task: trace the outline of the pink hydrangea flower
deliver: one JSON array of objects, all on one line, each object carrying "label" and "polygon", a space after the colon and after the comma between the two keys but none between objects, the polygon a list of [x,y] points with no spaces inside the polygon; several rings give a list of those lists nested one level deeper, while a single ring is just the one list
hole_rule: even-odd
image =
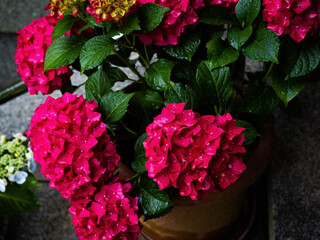
[{"label": "pink hydrangea flower", "polygon": [[71,202],[72,204],[69,210],[73,217],[73,223],[77,237],[81,240],[119,239],[130,239],[134,240],[137,239],[141,229],[139,225],[137,212],[138,208],[137,204],[138,200],[137,197],[132,198],[127,194],[131,188],[131,183],[126,183],[122,184],[116,176],[108,182],[110,183],[102,183],[93,194],[93,188],[88,188],[89,192],[87,193],[81,193],[82,196],[90,196],[90,200],[82,202],[76,199],[79,191],[75,193]]},{"label": "pink hydrangea flower", "polygon": [[162,21],[159,26],[150,32],[144,34],[140,34],[139,37],[142,42],[147,45],[151,44],[153,41],[155,45],[161,46],[172,45],[177,45],[178,41],[177,39],[181,34],[187,26],[195,24],[199,18],[197,12],[197,10],[204,6],[203,0],[182,0],[178,1],[170,0],[140,0],[136,2],[141,5],[151,2],[171,9],[165,15]]},{"label": "pink hydrangea flower", "polygon": [[18,66],[16,71],[21,75],[21,79],[27,84],[30,94],[37,94],[39,90],[43,94],[49,94],[56,90],[61,88],[66,82],[70,81],[70,78],[73,72],[68,66],[63,66],[58,69],[48,70],[43,73],[45,55],[51,43],[53,30],[56,23],[55,19],[49,16],[45,16],[33,21],[30,25],[28,25],[21,30],[17,32],[19,35],[17,39],[17,47],[15,56],[15,61]]},{"label": "pink hydrangea flower", "polygon": [[244,136],[242,132],[245,128],[237,127],[230,114],[216,117],[208,115],[206,116],[201,116],[191,110],[184,110],[185,103],[170,103],[162,111],[146,129],[148,137],[143,143],[148,159],[145,165],[148,171],[148,176],[152,178],[158,185],[161,190],[167,187],[173,186],[179,190],[181,196],[190,196],[191,199],[204,198],[210,193],[220,189],[224,189],[237,179],[239,175],[245,170],[245,166],[242,160],[242,156],[245,151],[243,146]]},{"label": "pink hydrangea flower", "polygon": [[300,42],[305,38],[307,34],[313,35],[315,33],[319,34],[318,26],[320,22],[320,0],[312,0],[314,1],[306,0],[279,0],[275,1],[269,0],[264,0],[262,5],[266,8],[263,11],[263,17],[264,21],[268,22],[268,29],[272,30],[279,36],[283,34],[289,34],[296,42]]},{"label": "pink hydrangea flower", "polygon": [[88,182],[97,182],[103,174],[110,178],[115,169],[115,165],[119,162],[120,158],[116,152],[114,143],[110,139],[107,133],[105,124],[100,120],[101,115],[97,110],[98,106],[96,102],[92,101],[88,102],[84,100],[82,96],[73,95],[69,93],[65,93],[62,97],[55,99],[49,96],[44,103],[39,106],[35,111],[30,124],[30,128],[27,133],[30,143],[31,148],[34,153],[34,159],[41,165],[41,173],[47,178],[51,179],[49,186],[54,188],[61,192],[63,198],[69,198],[74,192],[78,188]]},{"label": "pink hydrangea flower", "polygon": [[108,21],[109,22],[113,20],[118,21],[128,13],[131,7],[135,4],[136,0],[89,0],[90,5],[87,7],[86,11],[96,19],[96,23]]},{"label": "pink hydrangea flower", "polygon": [[233,12],[234,12],[236,4],[237,4],[239,0],[206,0],[206,4],[209,5],[218,5],[228,9],[232,11]]}]

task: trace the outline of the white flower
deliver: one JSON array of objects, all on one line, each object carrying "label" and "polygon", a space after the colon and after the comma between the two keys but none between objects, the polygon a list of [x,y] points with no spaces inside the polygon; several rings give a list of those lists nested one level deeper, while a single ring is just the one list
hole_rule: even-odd
[{"label": "white flower", "polygon": [[29,172],[34,172],[36,168],[36,163],[34,159],[33,158],[29,158],[31,159],[28,159],[27,163],[27,167]]},{"label": "white flower", "polygon": [[7,184],[7,181],[4,179],[0,179],[0,192],[5,192]]},{"label": "white flower", "polygon": [[33,153],[30,147],[31,146],[29,146],[25,155],[28,160],[33,158]]},{"label": "white flower", "polygon": [[18,184],[23,184],[25,182],[28,175],[28,173],[24,171],[17,171],[12,175],[8,176],[8,179],[12,182],[16,182]]},{"label": "white flower", "polygon": [[13,134],[13,137],[17,139],[20,139],[21,141],[25,141],[28,139],[20,133],[15,133],[17,134]]},{"label": "white flower", "polygon": [[11,175],[14,171],[16,169],[12,166],[11,165],[8,169],[8,171]]}]

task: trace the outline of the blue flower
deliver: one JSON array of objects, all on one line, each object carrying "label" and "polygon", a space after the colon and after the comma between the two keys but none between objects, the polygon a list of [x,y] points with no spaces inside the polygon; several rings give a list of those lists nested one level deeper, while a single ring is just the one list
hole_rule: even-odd
[{"label": "blue flower", "polygon": [[8,177],[9,181],[14,182],[16,182],[18,184],[23,184],[25,182],[28,175],[28,173],[24,171],[17,171],[12,175],[11,175]]}]

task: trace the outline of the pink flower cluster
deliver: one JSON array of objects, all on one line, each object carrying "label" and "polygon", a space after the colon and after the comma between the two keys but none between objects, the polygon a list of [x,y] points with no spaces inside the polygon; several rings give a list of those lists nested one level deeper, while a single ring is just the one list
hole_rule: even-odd
[{"label": "pink flower cluster", "polygon": [[84,100],[82,96],[78,97],[69,93],[65,93],[62,97],[55,99],[49,96],[44,103],[36,109],[31,121],[27,136],[31,139],[30,146],[34,153],[34,158],[41,166],[41,171],[44,176],[51,179],[50,186],[61,192],[63,198],[69,198],[71,194],[82,185],[89,182],[98,180],[102,174],[112,175],[116,165],[120,159],[119,155],[115,152],[115,145],[111,142],[107,133],[105,124],[100,121],[101,114],[97,112],[97,105],[94,101],[88,102]]},{"label": "pink flower cluster", "polygon": [[137,198],[132,199],[127,194],[131,187],[129,183],[124,183],[112,175],[121,157],[116,152],[115,144],[111,141],[106,129],[106,125],[100,120],[101,115],[98,111],[98,104],[93,101],[87,102],[80,96],[65,93],[62,97],[55,99],[49,96],[35,111],[27,135],[30,140],[30,146],[34,154],[34,158],[41,166],[41,171],[43,175],[51,180],[49,186],[54,188],[61,192],[63,198],[68,198],[72,205],[69,211],[74,217],[73,221],[77,236],[81,239],[91,240],[106,239],[125,239],[120,236],[127,236],[127,239],[137,239],[140,231],[137,213]]},{"label": "pink flower cluster", "polygon": [[[75,227],[75,231],[80,240],[121,239],[137,239],[141,230],[138,221],[138,217],[135,212],[138,210],[137,201],[137,197],[132,198],[127,195],[131,187],[130,183],[121,184],[118,178],[115,177],[106,184],[100,181],[97,188],[90,184],[78,190],[71,200],[72,205],[69,210],[73,217],[73,224]],[[86,195],[90,196],[89,199],[85,197]]]},{"label": "pink flower cluster", "polygon": [[263,11],[263,17],[264,21],[268,22],[267,28],[275,32],[278,36],[284,34],[289,34],[296,42],[300,42],[305,38],[307,34],[313,35],[315,33],[319,34],[320,12],[320,0],[264,0],[262,5],[266,8]]},{"label": "pink flower cluster", "polygon": [[219,5],[225,8],[230,9],[233,13],[235,8],[235,7],[239,0],[206,0],[206,4],[209,5]]},{"label": "pink flower cluster", "polygon": [[246,168],[241,158],[245,152],[243,145],[244,141],[243,128],[237,126],[229,113],[216,117],[210,115],[202,116],[190,110],[184,110],[185,103],[170,103],[162,111],[146,129],[148,137],[143,143],[148,159],[145,165],[148,171],[148,175],[156,182],[161,190],[167,187],[173,186],[179,190],[181,196],[190,196],[192,200],[205,198],[209,193],[217,190],[226,188],[238,179],[238,175],[242,173]]},{"label": "pink flower cluster", "polygon": [[39,90],[43,94],[50,94],[55,90],[61,88],[66,82],[70,81],[70,78],[73,72],[68,66],[63,66],[58,69],[48,70],[43,73],[45,55],[51,43],[53,30],[56,23],[55,19],[49,16],[44,16],[28,25],[21,30],[17,32],[19,35],[17,39],[17,47],[15,56],[15,61],[18,66],[17,71],[21,76],[23,81],[25,82],[28,87],[29,94],[37,94]]},{"label": "pink flower cluster", "polygon": [[184,30],[185,27],[195,24],[199,18],[197,12],[197,10],[204,6],[203,0],[182,0],[178,1],[170,0],[139,0],[137,2],[138,6],[144,4],[151,2],[171,9],[165,14],[164,18],[158,27],[148,33],[139,35],[140,40],[145,44],[148,45],[154,42],[155,45],[161,46],[170,45],[174,45],[178,44],[178,38]]}]

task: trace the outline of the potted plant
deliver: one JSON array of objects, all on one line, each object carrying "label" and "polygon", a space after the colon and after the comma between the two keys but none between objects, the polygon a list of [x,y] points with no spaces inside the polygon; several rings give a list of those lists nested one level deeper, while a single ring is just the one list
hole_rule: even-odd
[{"label": "potted plant", "polygon": [[[269,162],[272,150],[273,140],[270,113],[278,107],[296,109],[294,98],[308,82],[308,75],[318,66],[320,57],[319,32],[319,1],[297,1],[223,0],[194,0],[188,1],[130,0],[126,1],[80,0],[59,1],[51,0],[47,6],[49,14],[33,22],[19,32],[17,52],[15,58],[20,73],[31,94],[49,94],[58,89],[64,95],[56,99],[50,97],[36,109],[27,133],[35,159],[41,166],[41,173],[51,180],[50,186],[56,189],[71,202],[70,212],[73,216],[76,235],[81,239],[137,239],[143,225],[143,238],[162,239],[209,239],[213,236],[223,238],[240,214],[243,205],[244,191],[261,173]],[[79,87],[71,84],[70,77],[75,69],[88,76],[85,86],[85,98],[72,93]],[[245,64],[248,59],[262,63],[263,67],[255,71],[249,71]],[[114,83],[128,81],[128,86],[117,90]],[[210,218],[196,217],[201,212]]]}]

